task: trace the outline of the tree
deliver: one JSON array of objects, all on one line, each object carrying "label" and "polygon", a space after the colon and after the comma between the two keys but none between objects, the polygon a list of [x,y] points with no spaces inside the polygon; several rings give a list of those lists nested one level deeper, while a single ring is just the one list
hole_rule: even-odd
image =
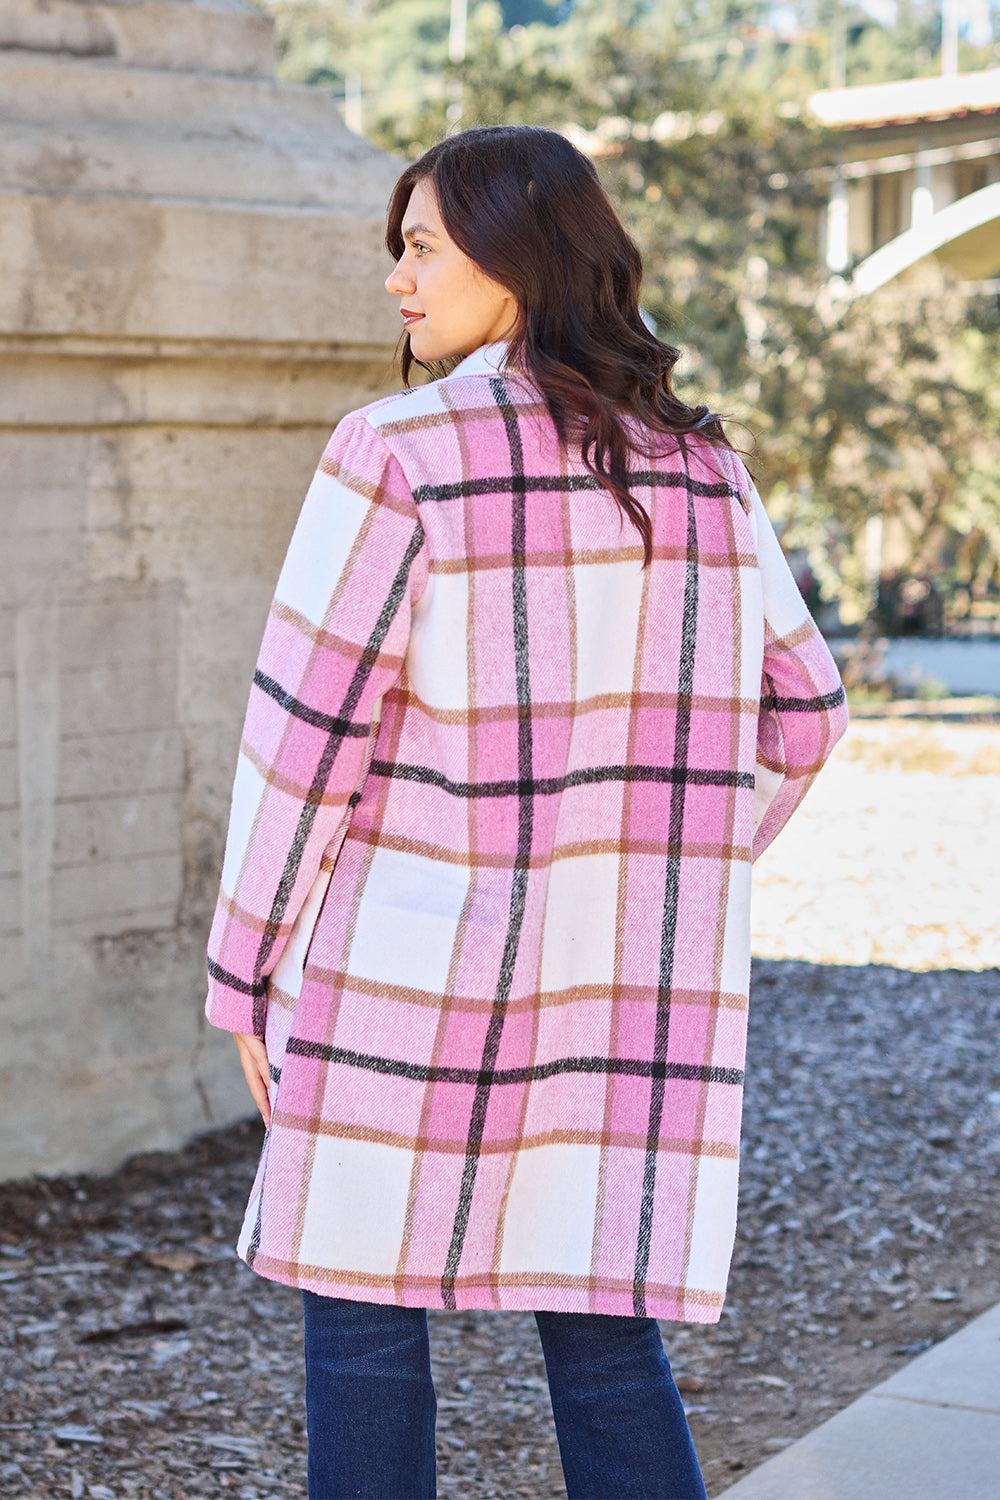
[{"label": "tree", "polygon": [[894,286],[818,318],[814,307],[787,294],[764,300],[767,329],[756,363],[761,382],[756,417],[773,514],[783,524],[785,544],[803,548],[827,595],[842,600],[852,618],[861,618],[871,602],[872,579],[866,577],[859,541],[867,521],[877,516],[889,525],[886,563],[899,574],[933,577],[962,616],[1000,581],[1000,404],[990,372],[1000,354],[1000,324],[993,299],[970,300],[943,283],[927,296]]},{"label": "tree", "polygon": [[[865,15],[829,0],[801,10],[802,28],[777,36],[757,0],[670,0],[654,7],[642,0],[580,0],[563,23],[506,27],[496,0],[480,0],[470,14],[468,60],[459,68],[446,69],[447,0],[387,0],[374,6],[367,30],[368,71],[382,78],[382,92],[371,92],[368,131],[385,148],[412,158],[459,123],[532,123],[564,130],[592,156],[646,258],[645,303],[664,337],[689,351],[678,372],[680,393],[729,414],[757,436],[753,461],[790,545],[804,549],[826,594],[858,618],[872,600],[859,538],[873,515],[887,520],[895,566],[904,571],[941,571],[958,601],[997,589],[1000,552],[1000,404],[991,375],[1000,358],[1000,328],[990,298],[971,301],[942,282],[927,296],[893,287],[853,303],[830,301],[817,255],[819,215],[828,189],[829,146],[803,107],[810,92],[827,81],[830,48],[819,22]],[[935,13],[925,0],[900,0],[898,38],[867,22],[846,33],[849,73],[897,74],[905,57],[933,60]]]}]

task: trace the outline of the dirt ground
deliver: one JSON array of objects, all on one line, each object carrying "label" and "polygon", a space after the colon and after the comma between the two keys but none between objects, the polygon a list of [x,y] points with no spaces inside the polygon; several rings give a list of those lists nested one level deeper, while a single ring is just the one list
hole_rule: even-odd
[{"label": "dirt ground", "polygon": [[[815,789],[805,857],[788,830],[770,858],[771,897],[757,947],[819,953],[822,962],[776,955],[755,963],[739,1233],[727,1307],[716,1327],[663,1326],[711,1496],[1000,1298],[1000,1067],[997,1062],[1000,972],[979,966],[995,939],[996,890],[983,840],[997,791],[991,767],[960,769],[1000,744],[1000,730],[980,744],[953,725],[934,739],[955,757],[925,790],[921,755],[862,725],[840,752],[842,769],[868,776],[845,813],[843,775]],[[296,1295],[255,1277],[235,1260],[232,1244],[259,1150],[259,1129],[245,1123],[200,1139],[182,1151],[137,1158],[112,1175],[0,1186],[0,1494],[24,1500],[180,1500],[227,1495],[252,1500],[305,1496],[299,1309]],[[431,1314],[439,1403],[439,1493],[444,1497],[558,1497],[564,1492],[533,1319],[529,1315]],[[948,967],[936,967],[927,945],[906,961],[943,869],[969,882],[975,931],[948,934]],[[882,963],[835,963],[844,889],[875,878],[881,913],[864,912],[884,951]],[[896,881],[917,921],[891,907],[891,883],[870,871],[873,850],[891,855],[917,824],[926,829],[930,797],[938,855]],[[854,818],[857,856],[842,863],[844,819]]]}]

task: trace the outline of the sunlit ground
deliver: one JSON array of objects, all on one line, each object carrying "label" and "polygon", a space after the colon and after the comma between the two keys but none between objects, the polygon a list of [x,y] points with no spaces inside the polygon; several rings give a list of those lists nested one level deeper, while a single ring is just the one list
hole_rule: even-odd
[{"label": "sunlit ground", "polygon": [[1000,725],[856,719],[794,818],[756,865],[753,912],[753,952],[758,957],[803,959],[823,963],[892,965],[911,970],[945,968],[980,969],[1000,966]]}]

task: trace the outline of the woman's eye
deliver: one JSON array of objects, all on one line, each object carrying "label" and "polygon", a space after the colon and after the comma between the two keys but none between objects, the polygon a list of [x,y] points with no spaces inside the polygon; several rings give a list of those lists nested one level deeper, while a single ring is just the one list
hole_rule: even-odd
[{"label": "woman's eye", "polygon": [[414,249],[418,258],[422,258],[428,251],[429,247],[420,242],[414,242]]}]

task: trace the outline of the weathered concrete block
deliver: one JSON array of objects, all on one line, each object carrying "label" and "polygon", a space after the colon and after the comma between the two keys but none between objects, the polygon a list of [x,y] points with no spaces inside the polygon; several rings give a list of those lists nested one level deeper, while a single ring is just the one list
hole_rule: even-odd
[{"label": "weathered concrete block", "polygon": [[20,844],[20,813],[17,807],[0,808],[0,875],[10,875],[19,873],[21,849]]},{"label": "weathered concrete block", "polygon": [[113,796],[118,794],[181,790],[184,774],[184,737],[180,727],[164,729],[145,729],[108,732],[63,738],[59,769],[58,794],[61,799]]},{"label": "weathered concrete block", "polygon": [[160,0],[88,0],[2,0],[0,7],[0,46],[112,59],[144,67],[191,68],[199,71],[271,76],[275,55],[273,29],[265,16],[249,8],[225,2],[180,6]]},{"label": "weathered concrete block", "polygon": [[[82,518],[67,498],[74,494],[86,467],[89,440],[75,434],[61,434],[55,442],[51,432],[31,432],[12,419],[9,430],[0,430],[0,472],[3,482],[5,563],[9,544],[47,534],[79,533]],[[4,360],[0,394],[0,423],[7,420],[2,408],[5,397],[19,389],[19,360]],[[0,618],[0,638],[13,639],[13,611],[7,607]],[[3,588],[6,604],[11,596],[17,597],[16,581],[7,567]],[[43,387],[36,385],[30,397],[36,411],[44,397]],[[0,342],[0,358],[4,353]]]},{"label": "weathered concrete block", "polygon": [[[0,875],[0,936],[20,936],[21,928],[21,882],[19,875]],[[17,969],[8,971],[14,973]]]},{"label": "weathered concrete block", "polygon": [[[0,673],[7,674],[12,674],[15,666],[15,651],[14,644],[16,620],[16,611],[10,608],[0,608]],[[4,743],[3,730],[6,726],[0,719],[0,743]]]},{"label": "weathered concrete block", "polygon": [[[19,801],[18,772],[17,767],[18,761],[16,744],[0,745],[0,807],[18,806]],[[13,734],[13,726],[7,726],[7,732]]]},{"label": "weathered concrete block", "polygon": [[[135,917],[154,909],[171,913],[165,926],[174,926],[174,916],[182,893],[183,873],[181,855],[177,852],[117,859],[106,858],[88,862],[73,862],[53,869],[53,921],[58,924],[87,922],[95,935],[105,931],[104,921],[108,918]],[[140,929],[144,924],[136,919],[132,925]]]},{"label": "weathered concrete block", "polygon": [[172,854],[180,857],[180,794],[168,792],[139,792],[124,796],[56,803],[55,815],[54,859],[57,866],[90,865],[109,860],[126,860],[135,856]]},{"label": "weathered concrete block", "polygon": [[76,584],[80,576],[78,539],[75,535],[50,531],[40,531],[34,535],[15,532],[4,538],[4,569],[10,571],[5,586],[20,602],[27,603],[48,596],[56,586],[56,580],[66,580]]},{"label": "weathered concrete block", "polygon": [[16,740],[15,679],[13,672],[0,673],[0,745],[13,745]]},{"label": "weathered concrete block", "polygon": [[177,592],[146,589],[109,590],[110,598],[76,602],[64,601],[60,613],[60,656],[64,669],[88,667],[96,661],[111,658],[118,662],[149,662],[162,655],[165,643],[172,643],[176,628]]},{"label": "weathered concrete block", "polygon": [[5,1046],[0,1051],[0,1176],[110,1167],[131,1152],[165,1146],[252,1110],[231,1042],[203,1022],[204,953],[243,712],[263,622],[302,495],[338,417],[386,390],[399,319],[383,289],[382,213],[398,167],[350,134],[322,91],[280,88],[268,76],[272,33],[266,15],[217,0],[0,0],[0,470],[5,530],[0,610],[0,984]]},{"label": "weathered concrete block", "polygon": [[[0,291],[0,325],[8,328],[30,303],[29,331],[85,332],[94,324],[110,336],[232,340],[254,335],[257,339],[369,345],[399,330],[395,317],[389,324],[390,309],[370,307],[370,265],[381,255],[382,214],[361,218],[347,210],[313,210],[302,215],[265,205],[208,207],[48,196],[36,202],[0,193],[1,253],[7,269]],[[336,247],[349,241],[353,251],[331,272]]]},{"label": "weathered concrete block", "polygon": [[84,734],[96,722],[106,729],[171,728],[177,721],[176,688],[176,660],[171,657],[151,662],[103,662],[88,668],[78,668],[64,674],[61,710],[64,733],[69,736]]}]

